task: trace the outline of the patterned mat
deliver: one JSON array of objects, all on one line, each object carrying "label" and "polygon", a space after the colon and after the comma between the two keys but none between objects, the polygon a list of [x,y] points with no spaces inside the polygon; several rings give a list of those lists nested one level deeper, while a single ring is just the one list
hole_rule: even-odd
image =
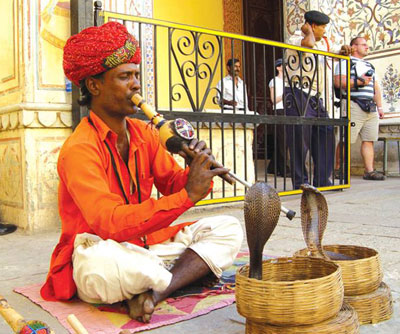
[{"label": "patterned mat", "polygon": [[237,258],[232,266],[224,272],[220,283],[212,288],[196,287],[190,287],[177,291],[173,296],[158,304],[149,324],[146,324],[133,320],[128,316],[125,308],[119,303],[108,305],[98,305],[85,303],[77,299],[69,302],[49,302],[42,299],[39,293],[40,288],[42,284],[37,284],[15,289],[15,291],[25,296],[48,312],[59,320],[62,325],[72,333],[74,332],[67,322],[66,318],[70,313],[75,314],[89,333],[118,334],[125,329],[124,333],[132,333],[152,329],[190,319],[229,305],[235,302],[234,288],[235,284],[235,273],[237,268],[249,262],[248,253],[239,253]]}]

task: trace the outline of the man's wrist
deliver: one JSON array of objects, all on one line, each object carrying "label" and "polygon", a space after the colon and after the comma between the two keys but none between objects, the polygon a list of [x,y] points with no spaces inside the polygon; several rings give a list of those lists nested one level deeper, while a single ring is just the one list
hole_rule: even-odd
[{"label": "man's wrist", "polygon": [[358,86],[362,86],[365,85],[365,80],[362,78],[357,78],[356,81],[357,79],[357,84]]}]

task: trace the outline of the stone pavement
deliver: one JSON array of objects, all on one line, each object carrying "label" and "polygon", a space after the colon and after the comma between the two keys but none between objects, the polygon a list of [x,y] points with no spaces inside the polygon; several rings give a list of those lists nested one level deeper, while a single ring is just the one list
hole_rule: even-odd
[{"label": "stone pavement", "polygon": [[[358,177],[352,177],[352,187],[343,191],[333,191],[324,193],[328,202],[329,210],[329,221],[324,240],[324,244],[350,244],[370,247],[376,249],[380,254],[384,272],[384,280],[391,289],[394,301],[394,314],[391,320],[375,325],[363,325],[360,334],[400,334],[400,250],[398,246],[400,242],[400,178],[390,178],[385,181],[365,181]],[[34,234],[27,234],[19,230],[12,234],[0,237],[0,292],[19,313],[29,320],[37,319],[45,322],[54,329],[56,334],[68,334],[67,330],[60,325],[57,320],[22,296],[13,292],[13,288],[44,281],[47,273],[51,251],[58,240],[59,231],[52,231]],[[191,320],[149,331],[149,333],[160,334],[168,333],[181,334],[185,333],[198,334],[210,333],[245,334],[244,319],[237,313],[235,304]],[[281,216],[279,223],[271,238],[266,244],[265,253],[278,256],[289,256],[297,250],[305,246],[301,230],[299,211],[300,195],[282,198],[282,203],[287,207],[295,210],[299,214],[292,222]],[[218,214],[231,214],[243,221],[243,203],[234,203],[230,204],[194,208],[181,217],[179,221],[189,221],[205,215]],[[4,321],[0,319],[0,334],[12,334],[11,329]],[[246,241],[243,242],[243,250],[247,249]]]}]

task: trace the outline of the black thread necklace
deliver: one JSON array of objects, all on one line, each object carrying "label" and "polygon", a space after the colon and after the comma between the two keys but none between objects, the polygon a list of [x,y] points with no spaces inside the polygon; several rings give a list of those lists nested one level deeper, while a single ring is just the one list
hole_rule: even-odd
[{"label": "black thread necklace", "polygon": [[[126,204],[130,204],[130,202],[125,192],[122,182],[121,178],[118,172],[114,156],[110,147],[106,140],[103,141],[106,146],[111,158],[112,168],[113,166],[114,173],[117,179],[119,187],[122,193],[125,200]],[[135,152],[135,172],[138,196],[138,201],[140,205],[141,202],[141,195],[140,186],[139,175],[137,159],[137,149]],[[149,247],[147,244],[147,239],[146,235],[144,236],[143,236],[142,240],[144,244],[144,248],[148,249]],[[97,129],[89,115],[88,117],[88,121],[91,126],[97,131]],[[128,164],[124,162],[125,163],[129,174],[129,168]]]}]

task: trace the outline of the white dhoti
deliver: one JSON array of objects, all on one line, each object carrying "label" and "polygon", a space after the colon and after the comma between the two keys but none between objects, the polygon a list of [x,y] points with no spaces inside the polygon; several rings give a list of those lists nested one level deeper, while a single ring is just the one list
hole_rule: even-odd
[{"label": "white dhoti", "polygon": [[172,278],[172,274],[167,270],[166,265],[180,256],[188,247],[199,255],[209,267],[212,272],[219,278],[224,270],[230,267],[240,249],[243,237],[243,232],[240,223],[236,218],[229,216],[216,216],[201,219],[195,223],[182,229],[173,239],[157,245],[151,245],[149,250],[127,242],[119,243],[112,240],[104,240],[95,235],[84,233],[76,236],[73,257],[73,276],[77,289],[79,298],[89,303],[113,303],[132,298],[135,295],[151,290],[161,292],[167,288]]}]

